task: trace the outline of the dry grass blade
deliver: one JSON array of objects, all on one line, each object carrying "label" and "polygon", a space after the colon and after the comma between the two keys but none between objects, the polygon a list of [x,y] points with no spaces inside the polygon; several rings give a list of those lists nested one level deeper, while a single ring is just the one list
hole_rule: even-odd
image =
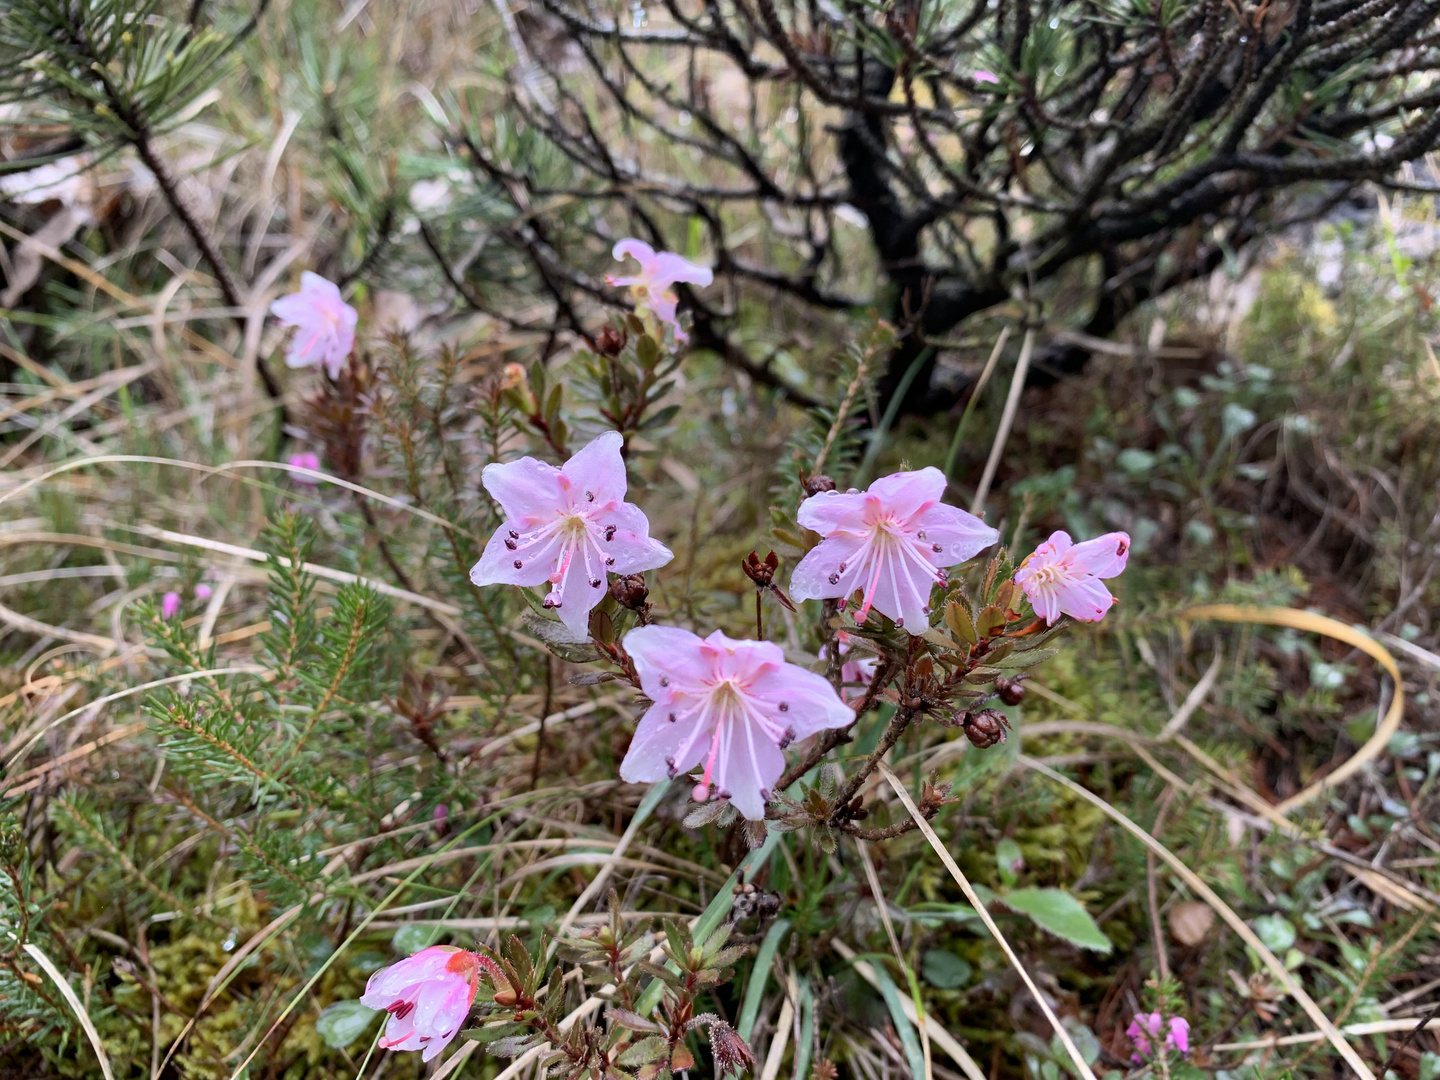
[{"label": "dry grass blade", "polygon": [[884,762],[879,762],[877,766],[949,872],[980,916],[988,931],[1000,946],[1043,1012],[1079,1073],[1086,1080],[1096,1080],[1095,1075],[1055,1013],[989,913],[987,908],[929,823],[919,811],[906,788]]},{"label": "dry grass blade", "polygon": [[[1213,1051],[1246,1051],[1298,1045],[1323,1041],[1327,1036],[1319,1030],[1265,1039],[1250,1040],[1238,1042],[1218,1044],[1213,1047]],[[1381,1021],[1373,1021],[1347,1025],[1340,1029],[1343,1034],[1357,1037],[1413,1031],[1421,1021],[1413,1018]],[[1433,1019],[1425,1023],[1424,1028],[1428,1031],[1440,1031],[1440,1019]]]},{"label": "dry grass blade", "polygon": [[1026,332],[995,438],[973,501],[970,509],[973,514],[980,514],[999,465],[1022,395],[1034,346],[1035,330],[1031,327]]},{"label": "dry grass blade", "polygon": [[1204,899],[1259,957],[1272,974],[1286,989],[1349,1065],[1364,1080],[1375,1080],[1374,1074],[1291,973],[1238,914],[1175,855],[1146,831],[1106,801],[1075,782],[1033,759],[1022,755],[1016,760],[1022,765],[1038,772],[1088,801],[1128,831],[1170,866],[1192,891]]},{"label": "dry grass blade", "polygon": [[1185,609],[1182,618],[1238,623],[1282,626],[1323,635],[1345,643],[1367,654],[1383,667],[1393,680],[1395,691],[1385,715],[1372,736],[1344,763],[1275,807],[1276,811],[1283,815],[1311,802],[1326,791],[1354,775],[1382,752],[1398,728],[1403,715],[1405,698],[1402,676],[1393,655],[1367,633],[1328,617],[1293,608],[1244,606],[1228,604],[1214,604]]},{"label": "dry grass blade", "polygon": [[106,1080],[113,1080],[113,1074],[109,1060],[100,1037],[89,1016],[61,971],[53,963],[39,947],[32,943],[26,943],[24,949],[45,971],[74,1012],[97,1056],[102,1074]]}]

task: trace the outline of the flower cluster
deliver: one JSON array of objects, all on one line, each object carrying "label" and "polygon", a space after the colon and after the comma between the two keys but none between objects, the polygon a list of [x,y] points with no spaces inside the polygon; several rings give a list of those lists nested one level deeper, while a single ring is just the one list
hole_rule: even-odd
[{"label": "flower cluster", "polygon": [[[928,716],[963,733],[980,750],[1004,741],[1010,721],[987,702],[1017,703],[1024,694],[1022,669],[1049,654],[1036,647],[1063,618],[1098,622],[1116,601],[1104,584],[1126,568],[1130,538],[1119,531],[1078,543],[1057,530],[1015,569],[1003,551],[991,560],[977,601],[947,575],[999,542],[999,532],[977,516],[945,502],[946,477],[935,467],[895,472],[860,490],[839,491],[827,477],[810,477],[796,519],[808,533],[786,593],[777,580],[779,557],[752,552],[741,566],[756,588],[756,640],[651,623],[646,574],[673,561],[671,550],[651,536],[648,516],[630,500],[622,432],[604,431],[558,466],[530,457],[485,466],[481,479],[502,518],[469,576],[476,586],[506,584],[535,590],[534,599],[559,619],[541,634],[556,647],[591,646],[643,695],[646,704],[618,772],[626,783],[655,783],[690,774],[692,800],[717,807],[694,812],[703,821],[728,812],[782,829],[815,825],[825,837],[835,830],[863,833],[863,778],[912,721]],[[427,1062],[454,1036],[473,1004],[482,974],[496,984],[495,1003],[530,1010],[528,959],[502,970],[484,954],[435,946],[376,973],[361,1002],[390,1013],[382,1047],[423,1050]],[[687,339],[677,317],[676,282],[709,285],[712,272],[636,240],[622,240],[613,255],[638,260],[640,273],[607,280],[629,288],[651,344],[663,348],[667,325],[678,343]],[[810,739],[796,776],[817,764],[864,712],[882,698],[895,708],[870,763],[842,787],[832,777],[794,799],[778,792],[790,744]],[[793,601],[828,601],[824,643],[813,670],[788,661],[781,645],[763,639],[762,601],[767,594],[793,612]],[[291,354],[328,365],[354,324],[332,318],[339,295],[315,288],[311,308],[291,303],[276,312],[302,327]],[[717,1017],[710,1020],[718,1070],[739,1071],[750,1051]],[[685,1032],[702,1018],[681,1016],[669,1027],[627,1012],[619,1023],[649,1037],[647,1044]],[[1129,1032],[1142,1055],[1162,1039],[1159,1013],[1137,1017]],[[567,442],[558,417],[538,413],[529,420],[562,457]],[[1162,1044],[1185,1053],[1189,1027],[1179,1018],[1170,1020]],[[926,817],[948,801],[948,786],[926,784],[921,806]],[[674,1071],[693,1064],[671,1037],[659,1059]],[[603,334],[599,352],[613,360],[625,348],[626,336]],[[529,394],[522,369],[507,370],[505,388]],[[297,455],[290,464],[314,470],[319,461]]]},{"label": "flower cluster", "polygon": [[1160,1012],[1136,1014],[1125,1032],[1134,1045],[1136,1052],[1131,1056],[1134,1063],[1140,1063],[1152,1057],[1158,1047],[1184,1055],[1189,1053],[1189,1022],[1183,1018],[1176,1016],[1170,1017],[1167,1023]]}]

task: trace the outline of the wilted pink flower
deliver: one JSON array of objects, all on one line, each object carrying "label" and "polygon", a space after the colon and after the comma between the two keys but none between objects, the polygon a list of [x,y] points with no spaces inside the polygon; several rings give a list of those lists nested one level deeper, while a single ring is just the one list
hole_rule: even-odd
[{"label": "wilted pink flower", "polygon": [[503,583],[534,587],[546,582],[552,585],[544,600],[545,607],[557,609],[562,622],[577,635],[587,634],[589,612],[604,598],[607,570],[624,576],[663,566],[674,557],[668,548],[648,536],[648,520],[638,507],[625,501],[627,477],[620,451],[624,438],[616,431],[601,434],[558,468],[527,456],[511,463],[486,465],[481,480],[506,517],[469,575],[476,586]]},{"label": "wilted pink flower", "polygon": [[1147,1014],[1136,1014],[1125,1032],[1135,1045],[1137,1053],[1132,1054],[1132,1060],[1139,1063],[1152,1055],[1152,1039],[1158,1041],[1162,1031],[1168,1026],[1164,1041],[1166,1047],[1183,1055],[1188,1054],[1189,1023],[1183,1017],[1170,1017],[1167,1025],[1159,1011]]},{"label": "wilted pink flower", "polygon": [[648,311],[658,320],[672,326],[677,341],[688,341],[688,336],[678,323],[676,316],[677,297],[672,286],[679,281],[703,287],[712,284],[713,274],[710,269],[693,264],[678,255],[667,252],[657,252],[649,245],[637,239],[627,238],[615,243],[612,254],[617,261],[633,256],[640,264],[640,274],[626,277],[606,276],[607,282],[613,286],[628,286],[638,309]]},{"label": "wilted pink flower", "polygon": [[745,817],[758,821],[785,765],[783,750],[792,742],[824,729],[847,726],[856,718],[823,677],[785,661],[782,649],[774,643],[731,639],[718,630],[705,639],[681,628],[652,625],[631,629],[622,642],[635,664],[643,691],[654,703],[640,721],[620,770],[621,778],[631,783],[658,781],[703,764],[703,776],[691,794],[699,802],[711,796],[729,800]]},{"label": "wilted pink flower", "polygon": [[[853,704],[862,699],[878,665],[878,658],[869,654],[862,654],[855,658],[842,660],[840,673],[843,686],[842,695],[847,704]],[[839,655],[843,658],[851,651],[851,634],[839,630],[836,640]],[[828,658],[828,646],[822,646],[818,657],[823,660]]]},{"label": "wilted pink flower", "polygon": [[285,356],[287,366],[294,368],[323,364],[333,380],[338,377],[354,345],[358,312],[342,300],[338,286],[307,270],[302,275],[301,291],[275,300],[269,309],[283,325],[297,328]]},{"label": "wilted pink flower", "polygon": [[964,562],[998,540],[998,533],[973,514],[939,502],[946,486],[944,474],[935,467],[898,473],[876,480],[865,492],[820,492],[799,504],[798,522],[825,538],[800,561],[791,580],[794,599],[846,598],[858,590],[864,594],[854,621],[864,622],[872,606],[901,626],[922,634],[928,625],[931,586],[945,581],[944,568]]},{"label": "wilted pink flower", "polygon": [[181,611],[182,599],[179,593],[174,591],[169,591],[163,594],[161,601],[161,614],[163,619],[171,619]]},{"label": "wilted pink flower", "polygon": [[372,974],[359,1002],[370,1008],[391,1013],[379,1046],[391,1050],[423,1050],[422,1061],[429,1062],[451,1041],[467,1017],[477,991],[482,966],[499,976],[498,964],[479,954],[448,946],[431,946]]},{"label": "wilted pink flower", "polygon": [[1062,613],[1081,621],[1099,621],[1116,601],[1100,580],[1116,577],[1125,569],[1130,543],[1128,533],[1113,532],[1075,545],[1065,531],[1056,531],[1029,556],[1015,573],[1014,578],[1029,599],[1036,614],[1048,624],[1054,624]]},{"label": "wilted pink flower", "polygon": [[197,601],[207,601],[213,596],[213,590],[208,584],[200,583],[195,586],[194,591],[194,596]]},{"label": "wilted pink flower", "polygon": [[[312,452],[300,452],[289,456],[288,463],[292,468],[308,469],[314,471],[320,471],[320,461],[318,455]],[[291,478],[295,483],[311,486],[317,486],[319,481],[313,477],[292,473]]]},{"label": "wilted pink flower", "polygon": [[978,70],[973,73],[973,80],[978,83],[984,83],[997,84],[1001,81],[998,76],[992,72],[985,70]]}]

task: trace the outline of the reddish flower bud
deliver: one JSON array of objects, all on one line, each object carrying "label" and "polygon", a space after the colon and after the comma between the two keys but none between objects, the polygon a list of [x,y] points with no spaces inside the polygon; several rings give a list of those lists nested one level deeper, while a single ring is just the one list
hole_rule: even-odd
[{"label": "reddish flower bud", "polygon": [[964,731],[971,743],[978,749],[985,749],[1006,741],[1006,732],[1010,725],[1002,713],[988,708],[977,713],[967,714],[963,722]]},{"label": "reddish flower bud", "polygon": [[618,330],[610,325],[605,325],[598,334],[596,340],[596,348],[599,353],[608,357],[617,357],[627,343],[628,335],[622,330]]},{"label": "reddish flower bud", "polygon": [[770,551],[763,562],[754,550],[742,560],[742,568],[747,577],[759,588],[765,588],[771,586],[779,561],[774,551]]},{"label": "reddish flower bud", "polygon": [[636,611],[644,610],[647,602],[648,590],[643,575],[634,574],[618,577],[611,583],[610,594],[620,606]]},{"label": "reddish flower bud", "polygon": [[823,474],[817,474],[807,477],[802,477],[802,484],[807,496],[812,496],[817,494],[836,490],[836,482],[831,478]]},{"label": "reddish flower bud", "polygon": [[1003,703],[1009,706],[1015,706],[1020,704],[1024,701],[1026,694],[1024,683],[1026,676],[1022,674],[1009,678],[998,678],[994,684],[997,693]]}]

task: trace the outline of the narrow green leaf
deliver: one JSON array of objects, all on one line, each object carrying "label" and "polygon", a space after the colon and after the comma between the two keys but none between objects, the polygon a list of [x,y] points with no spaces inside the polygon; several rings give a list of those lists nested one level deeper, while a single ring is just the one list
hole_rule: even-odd
[{"label": "narrow green leaf", "polygon": [[1109,953],[1113,945],[1078,900],[1066,891],[1055,888],[1022,888],[1002,894],[997,898],[1010,909],[1028,916],[1043,929],[1076,945],[1102,953]]}]

